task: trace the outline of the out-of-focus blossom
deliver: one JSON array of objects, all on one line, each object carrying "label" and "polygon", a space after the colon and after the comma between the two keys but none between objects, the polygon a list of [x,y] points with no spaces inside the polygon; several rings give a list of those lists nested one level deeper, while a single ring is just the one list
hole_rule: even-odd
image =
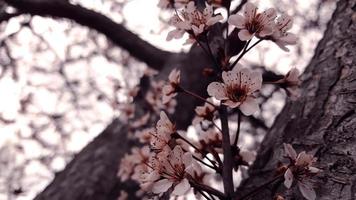
[{"label": "out-of-focus blossom", "polygon": [[251,163],[255,161],[256,157],[256,152],[252,151],[242,150],[240,150],[239,154],[244,162],[251,164]]},{"label": "out-of-focus blossom", "polygon": [[162,88],[163,88],[165,84],[164,81],[152,81],[151,84],[151,88],[147,93],[145,98],[147,102],[151,105],[153,110],[157,113],[158,113],[162,110],[166,110],[169,113],[173,113],[175,109],[177,102],[175,99],[172,99],[164,104],[162,98],[163,100],[162,93]]},{"label": "out-of-focus blossom", "polygon": [[120,114],[119,119],[125,122],[129,121],[128,120],[133,118],[135,113],[135,105],[132,103],[121,103],[120,105],[119,103],[118,109],[120,110]]},{"label": "out-of-focus blossom", "polygon": [[[214,117],[214,113],[216,110],[216,108],[212,105],[208,103],[206,103],[202,106],[199,106],[195,108],[196,117],[194,118],[193,123],[194,125],[199,123],[203,121],[203,120],[212,121]],[[209,99],[206,100],[209,101]]]},{"label": "out-of-focus blossom", "polygon": [[276,24],[275,24],[273,33],[269,38],[273,41],[283,50],[289,52],[289,49],[285,46],[290,45],[295,45],[297,42],[297,37],[295,34],[287,32],[292,28],[293,24],[293,18],[290,16],[286,14],[282,14],[281,16],[277,18]]},{"label": "out-of-focus blossom", "polygon": [[159,155],[164,155],[168,150],[169,152],[170,148],[169,143],[171,139],[171,135],[176,131],[175,126],[169,119],[165,112],[162,111],[160,114],[160,119],[157,123],[156,126],[156,130],[153,134],[152,132],[151,144],[151,148]]},{"label": "out-of-focus blossom", "polygon": [[284,79],[284,83],[286,84],[286,90],[288,94],[291,98],[293,100],[295,100],[301,96],[300,83],[299,77],[300,73],[298,69],[296,68],[292,68],[286,75]]},{"label": "out-of-focus blossom", "polygon": [[167,41],[168,41],[174,38],[177,39],[181,38],[185,32],[189,33],[194,38],[199,35],[205,31],[211,26],[224,18],[219,14],[214,16],[213,10],[213,6],[206,4],[206,7],[203,12],[202,12],[196,8],[194,1],[190,1],[185,7],[185,8],[179,11],[174,15],[170,21],[171,24],[177,28],[169,32],[167,36]]},{"label": "out-of-focus blossom", "polygon": [[294,180],[297,180],[298,187],[303,196],[308,200],[312,200],[316,199],[316,194],[313,188],[311,181],[311,177],[317,173],[321,171],[321,170],[313,166],[317,159],[312,155],[308,154],[304,151],[298,154],[296,152],[293,147],[289,144],[284,144],[284,148],[287,155],[291,162],[284,174],[284,185],[289,189],[292,185]]},{"label": "out-of-focus blossom", "polygon": [[260,72],[255,72],[237,65],[233,70],[227,72],[223,72],[222,75],[223,83],[219,82],[213,82],[209,84],[207,90],[209,95],[216,98],[217,100],[221,100],[223,104],[233,108],[239,107],[243,114],[248,115],[254,114],[259,108],[257,101],[253,95],[253,93],[260,89],[262,85],[262,76]]},{"label": "out-of-focus blossom", "polygon": [[177,95],[177,89],[179,88],[180,80],[180,70],[174,69],[173,69],[169,75],[169,83],[163,87],[162,91],[163,95],[162,100],[164,104],[168,103],[169,101]]},{"label": "out-of-focus blossom", "polygon": [[257,11],[258,8],[252,3],[249,2],[245,4],[243,15],[237,14],[231,15],[228,20],[228,23],[236,27],[240,30],[238,34],[239,38],[243,41],[251,40],[253,36],[258,36],[256,37],[262,38],[267,36],[273,34],[274,28],[274,20],[276,17],[276,12],[274,8],[267,9],[267,10],[259,14]]},{"label": "out-of-focus blossom", "polygon": [[139,176],[139,175],[140,170],[139,169],[147,167],[146,162],[147,164],[149,158],[152,154],[150,150],[149,146],[145,146],[141,148],[134,148],[131,150],[131,154],[126,154],[121,161],[118,173],[118,177],[120,177],[122,181],[126,181],[129,178],[133,178],[134,180],[138,180],[138,178],[134,178]]},{"label": "out-of-focus blossom", "polygon": [[120,190],[120,194],[118,198],[116,199],[119,200],[127,200],[128,198],[128,193],[122,190],[121,192]]}]

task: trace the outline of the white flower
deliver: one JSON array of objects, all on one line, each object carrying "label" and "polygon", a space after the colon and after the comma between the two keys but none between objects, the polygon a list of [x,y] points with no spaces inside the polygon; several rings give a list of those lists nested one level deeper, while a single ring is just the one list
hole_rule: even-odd
[{"label": "white flower", "polygon": [[158,194],[166,192],[169,188],[174,187],[172,194],[177,196],[186,194],[191,187],[188,180],[185,175],[187,173],[191,173],[195,171],[199,165],[194,164],[194,161],[192,157],[191,153],[187,152],[188,153],[183,153],[181,146],[177,146],[164,158],[160,158],[159,161],[161,165],[160,173],[161,179],[153,183],[152,188],[152,193]]},{"label": "white flower", "polygon": [[260,72],[253,72],[246,68],[242,68],[238,64],[232,71],[224,72],[222,74],[223,83],[217,82],[213,82],[209,84],[207,90],[209,95],[214,97],[218,100],[221,100],[223,104],[233,108],[239,107],[240,110],[246,115],[250,115],[255,113],[259,109],[257,101],[253,95],[253,93],[261,88],[262,84],[262,76]]},{"label": "white flower", "polygon": [[255,161],[256,157],[256,152],[252,151],[242,150],[240,150],[239,154],[244,162],[249,163],[249,164]]},{"label": "white flower", "polygon": [[145,98],[147,102],[151,105],[153,110],[157,113],[160,113],[161,110],[165,110],[169,113],[173,113],[175,109],[177,102],[175,99],[172,99],[166,103],[163,103],[162,90],[165,84],[165,82],[163,81],[152,81],[151,84],[151,88],[147,93]]},{"label": "white flower", "polygon": [[308,200],[312,200],[316,199],[316,194],[311,183],[310,178],[313,175],[321,171],[321,170],[317,168],[312,166],[316,162],[316,158],[312,155],[308,154],[304,151],[298,154],[298,156],[296,152],[293,147],[289,144],[283,144],[285,151],[287,155],[291,161],[291,163],[286,171],[284,175],[284,180],[285,178],[284,184],[287,188],[291,187],[294,180],[297,180],[298,187],[303,196]]},{"label": "white flower", "polygon": [[288,52],[290,50],[285,46],[290,45],[295,45],[297,42],[297,37],[295,34],[287,32],[292,28],[293,22],[293,20],[291,16],[284,14],[277,18],[277,21],[274,27],[274,31],[272,35],[271,36],[271,40],[275,42],[281,49]]},{"label": "white flower", "polygon": [[247,2],[244,8],[244,15],[236,14],[229,16],[228,23],[241,29],[238,35],[242,41],[250,40],[255,35],[258,37],[262,38],[272,34],[274,27],[274,20],[276,17],[276,11],[272,8],[268,9],[262,13],[257,13],[257,8],[254,4]]},{"label": "white flower", "polygon": [[164,86],[162,90],[163,95],[162,100],[164,104],[168,103],[171,99],[177,95],[177,90],[179,86],[180,80],[180,70],[174,69],[173,69],[169,75],[169,84]]},{"label": "white flower", "polygon": [[177,39],[181,38],[185,34],[183,33],[187,32],[194,35],[192,36],[197,36],[207,30],[209,26],[211,26],[221,20],[222,20],[222,16],[219,14],[214,16],[213,10],[213,6],[206,4],[206,7],[203,12],[199,11],[196,7],[194,1],[190,1],[183,10],[179,11],[171,18],[170,23],[177,28],[168,33],[167,40],[168,41],[174,38]]},{"label": "white flower", "polygon": [[[202,106],[197,106],[195,109],[196,116],[193,121],[193,123],[194,125],[199,123],[203,121],[203,120],[212,121],[214,116],[214,113],[216,109],[214,106],[208,103],[206,103]],[[208,98],[207,101],[209,101]]]},{"label": "white flower", "polygon": [[156,131],[152,133],[151,144],[151,148],[156,152],[161,155],[164,155],[168,151],[170,150],[169,143],[170,139],[171,141],[171,135],[176,131],[175,126],[169,119],[165,113],[166,112],[161,111],[160,116],[160,118],[156,125]]}]

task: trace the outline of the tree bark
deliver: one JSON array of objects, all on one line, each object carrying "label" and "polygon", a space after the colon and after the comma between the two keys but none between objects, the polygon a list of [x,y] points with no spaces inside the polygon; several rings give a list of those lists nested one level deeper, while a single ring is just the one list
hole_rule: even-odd
[{"label": "tree bark", "polygon": [[[266,136],[260,147],[256,161],[249,171],[250,177],[240,187],[242,195],[271,179],[276,168],[278,161],[282,160],[284,153],[282,143],[291,143],[299,152],[304,150],[314,152],[318,159],[317,166],[323,170],[315,179],[315,185],[318,199],[345,199],[349,200],[356,199],[356,81],[356,0],[343,0],[338,2],[337,7],[328,26],[323,38],[316,47],[315,54],[303,75],[302,96],[297,102],[288,102],[276,120],[273,126]],[[277,182],[259,193],[250,199],[271,199],[276,191],[284,194],[287,199],[303,199],[296,189],[286,192],[282,182]]]}]

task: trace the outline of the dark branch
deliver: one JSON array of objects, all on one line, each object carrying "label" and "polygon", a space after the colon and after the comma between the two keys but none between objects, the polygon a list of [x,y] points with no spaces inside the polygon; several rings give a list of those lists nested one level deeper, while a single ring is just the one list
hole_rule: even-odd
[{"label": "dark branch", "polygon": [[33,15],[57,17],[70,19],[80,24],[93,29],[105,35],[113,42],[127,51],[136,58],[146,63],[151,67],[155,69],[162,69],[167,59],[172,53],[158,49],[125,28],[124,26],[113,21],[109,18],[97,12],[85,8],[79,5],[74,5],[64,1],[42,1],[20,0],[4,0],[10,5],[16,8],[21,12]]}]

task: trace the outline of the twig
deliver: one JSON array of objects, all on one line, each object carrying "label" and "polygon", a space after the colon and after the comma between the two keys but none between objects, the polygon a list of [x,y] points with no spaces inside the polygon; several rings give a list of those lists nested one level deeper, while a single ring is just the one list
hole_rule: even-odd
[{"label": "twig", "polygon": [[233,145],[234,147],[237,146],[238,141],[239,137],[240,130],[241,120],[241,116],[242,118],[241,113],[238,109],[237,111],[237,118],[238,116],[237,129],[235,139]]},{"label": "twig", "polygon": [[222,105],[221,105],[219,110],[220,120],[221,118],[222,136],[222,144],[224,157],[223,162],[223,183],[225,194],[229,197],[227,198],[231,198],[234,192],[233,177],[232,171],[233,169],[233,164],[232,151],[231,147],[229,131],[227,114],[227,110],[226,106]]}]

